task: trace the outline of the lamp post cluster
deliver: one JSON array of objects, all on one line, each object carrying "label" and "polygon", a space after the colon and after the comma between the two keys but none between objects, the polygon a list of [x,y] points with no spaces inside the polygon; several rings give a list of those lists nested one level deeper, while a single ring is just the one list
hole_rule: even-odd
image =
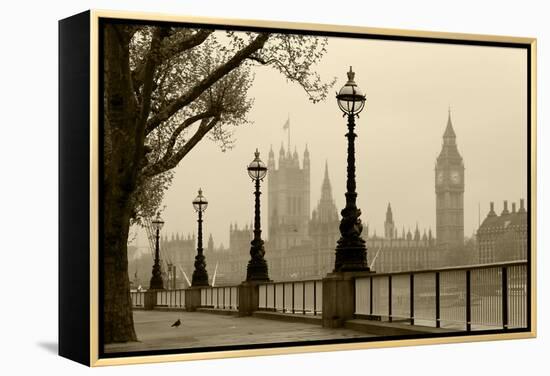
[{"label": "lamp post cluster", "polygon": [[[334,272],[368,271],[366,242],[361,236],[363,227],[360,219],[361,211],[356,204],[357,194],[356,190],[355,141],[355,117],[359,117],[359,113],[364,109],[366,98],[355,82],[355,74],[351,67],[347,74],[348,80],[336,95],[337,102],[340,109],[347,118],[348,131],[346,135],[348,141],[347,150],[347,159],[346,206],[341,212],[342,217],[339,227],[341,237],[337,242]],[[254,223],[254,236],[251,242],[250,257],[247,267],[246,281],[269,281],[268,267],[265,257],[264,242],[261,237],[260,188],[260,183],[266,177],[268,169],[261,160],[259,151],[256,149],[254,160],[247,166],[247,173],[254,183],[255,190]],[[198,195],[192,202],[194,208],[198,215],[198,232],[197,253],[194,264],[195,268],[192,277],[192,286],[209,286],[202,240],[202,215],[209,204],[199,188]],[[156,242],[155,257],[150,289],[163,289],[159,255],[159,233],[164,223],[158,214],[152,224],[156,232]]]},{"label": "lamp post cluster", "polygon": [[[267,173],[267,168],[260,158],[260,152],[256,150],[254,159],[247,167],[248,174],[255,184],[255,193],[254,237],[251,242],[250,259],[247,269],[246,281],[269,281],[267,262],[264,257],[265,253],[264,242],[261,238],[260,183],[265,177]],[[203,240],[202,227],[203,221],[202,216],[208,206],[208,202],[203,195],[202,189],[199,189],[198,196],[194,199],[192,203],[195,210],[198,214],[198,221],[197,254],[195,258],[191,287],[207,286],[209,285],[203,246]],[[156,240],[155,259],[153,269],[153,276],[151,279],[150,289],[163,289],[163,284],[160,264],[159,251],[159,233],[164,223],[160,218],[160,213],[152,223],[156,231]]]}]

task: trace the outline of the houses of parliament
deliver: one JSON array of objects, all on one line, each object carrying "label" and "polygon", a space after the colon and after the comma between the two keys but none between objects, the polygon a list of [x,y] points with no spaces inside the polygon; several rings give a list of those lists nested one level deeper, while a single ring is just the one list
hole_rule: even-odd
[{"label": "houses of parliament", "polygon": [[[296,148],[293,152],[281,145],[276,159],[275,152],[271,149],[268,156],[267,197],[268,222],[265,246],[270,278],[274,280],[297,280],[322,277],[333,270],[336,243],[340,236],[339,230],[340,216],[333,197],[328,162],[324,167],[324,177],[320,188],[321,194],[319,200],[311,210],[310,154],[306,145],[301,162]],[[367,225],[362,234],[367,243],[369,267],[376,272],[415,270],[465,264],[478,263],[476,244],[465,243],[464,232],[464,195],[465,187],[464,164],[456,142],[450,110],[443,135],[442,148],[436,159],[434,181],[436,208],[435,214],[436,222],[435,235],[431,228],[425,229],[399,227],[394,220],[394,208],[388,203],[385,216],[383,237],[370,232]],[[210,235],[205,252],[208,271],[211,278],[216,274],[216,284],[239,283],[245,278],[252,236],[252,225],[241,226],[233,222],[229,226],[230,241],[228,248],[214,247],[214,241]],[[194,234],[183,237],[172,235],[172,239],[162,238],[163,254],[187,276],[192,276],[196,247]],[[177,280],[185,286],[184,279],[178,273]],[[490,242],[484,241],[486,250]],[[483,230],[488,234],[494,232]]]}]

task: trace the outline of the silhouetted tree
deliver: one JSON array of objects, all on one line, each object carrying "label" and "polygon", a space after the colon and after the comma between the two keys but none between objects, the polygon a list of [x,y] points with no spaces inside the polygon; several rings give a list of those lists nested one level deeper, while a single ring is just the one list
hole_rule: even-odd
[{"label": "silhouetted tree", "polygon": [[312,68],[325,53],[326,39],[297,35],[285,34],[220,31],[200,29],[113,24],[106,24],[104,30],[104,209],[104,260],[104,343],[136,340],[130,301],[127,248],[129,229],[132,223],[140,223],[143,217],[151,216],[159,207],[164,192],[171,182],[173,169],[205,136],[218,143],[224,151],[232,146],[232,127],[248,124],[247,115],[253,102],[246,96],[253,80],[253,67],[260,65],[273,67],[286,79],[301,86],[311,101],[323,100],[334,81],[324,84]]}]

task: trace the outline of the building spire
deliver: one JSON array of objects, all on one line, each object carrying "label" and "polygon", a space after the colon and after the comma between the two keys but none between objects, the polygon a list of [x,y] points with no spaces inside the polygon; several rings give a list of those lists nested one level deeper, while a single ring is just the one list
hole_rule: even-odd
[{"label": "building spire", "polygon": [[321,189],[321,196],[316,209],[317,220],[323,223],[329,223],[332,221],[338,220],[338,212],[332,196],[332,190],[328,172],[328,163],[326,160],[325,165],[325,171]]},{"label": "building spire", "polygon": [[390,239],[394,238],[395,228],[395,226],[393,220],[393,215],[391,207],[391,205],[388,201],[388,204],[386,214],[386,218],[384,224],[385,238]]},{"label": "building spire", "polygon": [[391,204],[389,201],[388,204],[386,214],[386,221],[388,222],[392,222],[393,224],[393,215],[392,211]]},{"label": "building spire", "polygon": [[447,124],[443,137],[446,142],[456,138],[456,136],[455,132],[453,128],[451,117],[451,109],[449,105],[448,112],[448,119]]},{"label": "building spire", "polygon": [[303,157],[303,168],[305,169],[309,169],[310,167],[310,156],[307,143],[306,144]]},{"label": "building spire", "polygon": [[324,176],[323,180],[322,187],[321,201],[332,201],[332,193],[328,170],[328,162],[326,159],[325,163],[325,167]]}]

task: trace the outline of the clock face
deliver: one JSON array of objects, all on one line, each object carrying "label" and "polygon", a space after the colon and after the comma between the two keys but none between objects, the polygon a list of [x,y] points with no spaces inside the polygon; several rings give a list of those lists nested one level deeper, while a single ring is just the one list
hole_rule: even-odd
[{"label": "clock face", "polygon": [[454,184],[455,182],[455,184],[460,182],[460,175],[458,171],[453,171],[451,174],[451,179]]},{"label": "clock face", "polygon": [[437,175],[437,183],[439,184],[443,183],[444,177],[444,176],[443,172],[438,172]]}]

